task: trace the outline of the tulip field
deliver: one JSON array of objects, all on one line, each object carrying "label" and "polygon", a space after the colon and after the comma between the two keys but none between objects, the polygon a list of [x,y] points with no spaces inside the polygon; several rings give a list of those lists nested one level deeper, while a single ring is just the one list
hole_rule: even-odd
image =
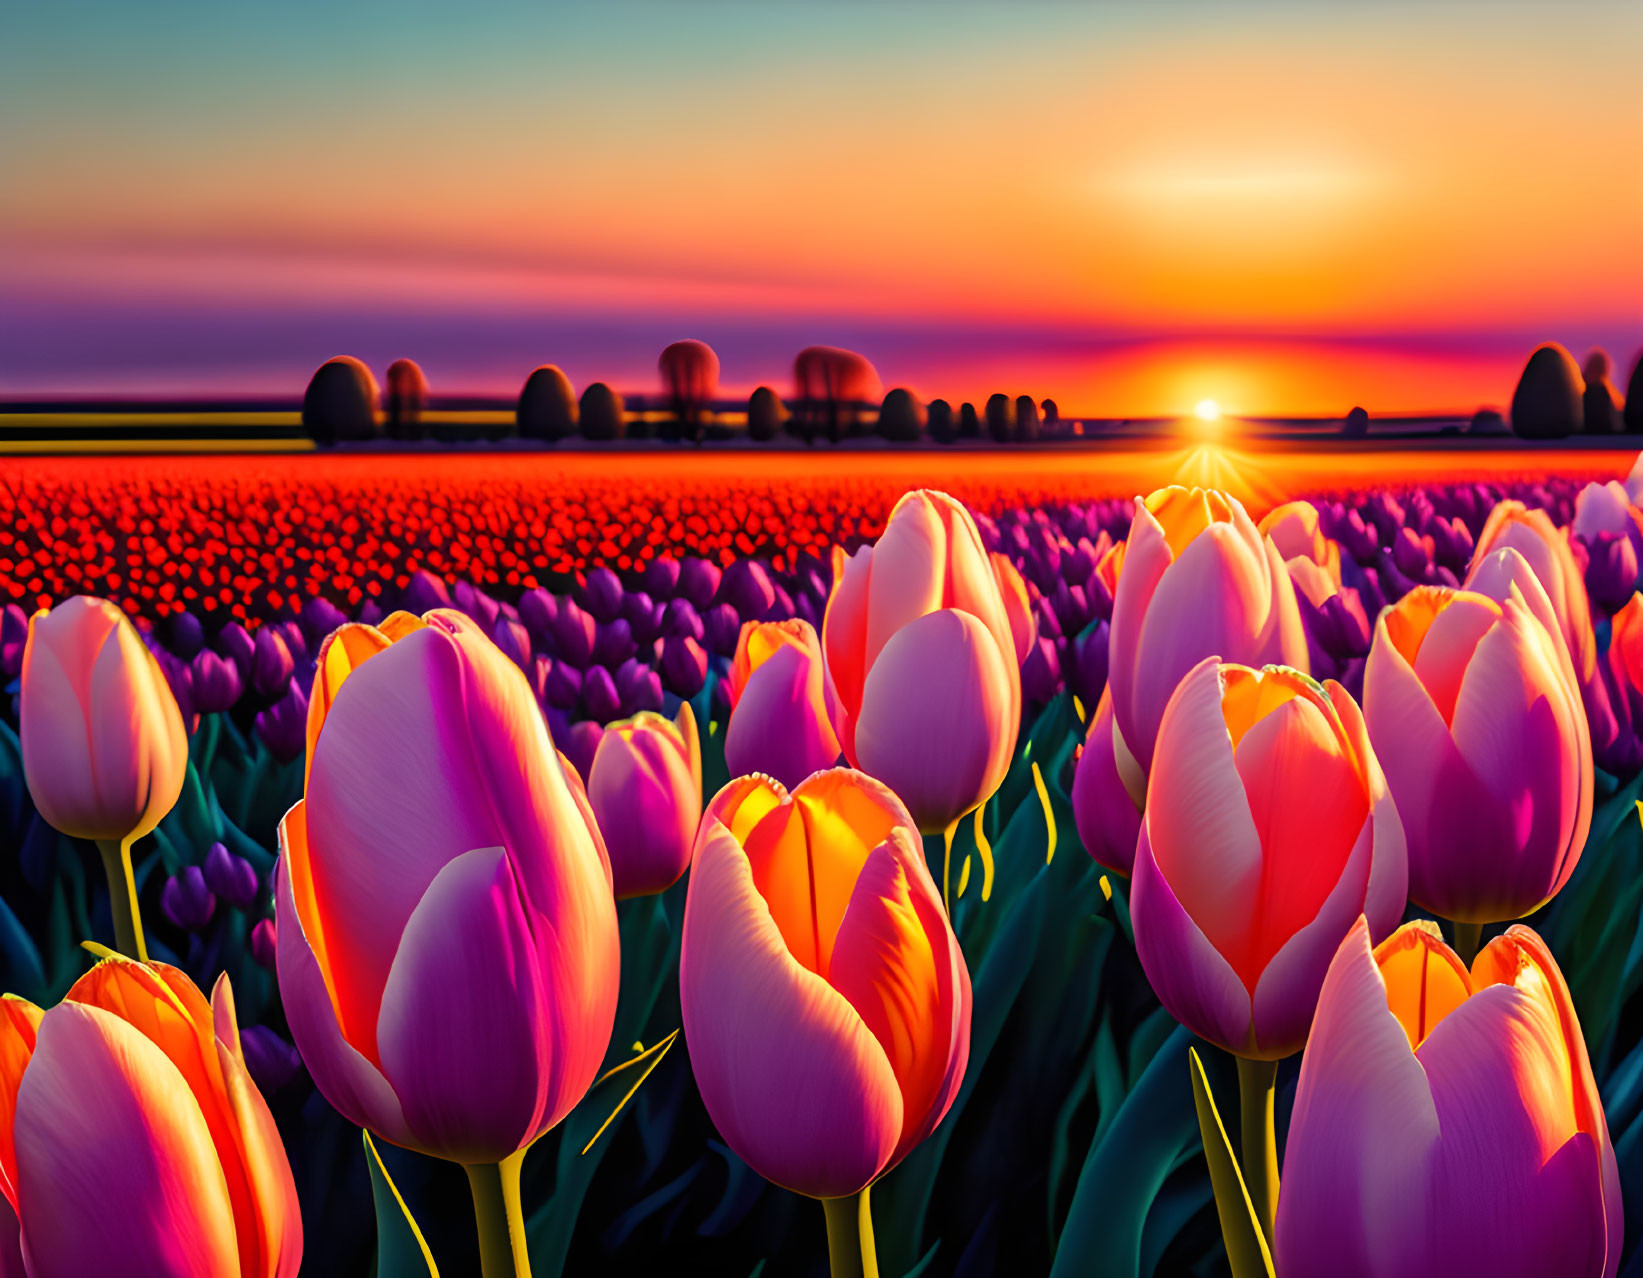
[{"label": "tulip field", "polygon": [[1490,450],[1295,454],[1199,448],[1006,456],[457,454],[15,460],[0,479],[0,1275],[387,1278],[606,1274],[970,1278],[993,1274],[1597,1278],[1643,1274],[1643,479],[1621,453]]}]

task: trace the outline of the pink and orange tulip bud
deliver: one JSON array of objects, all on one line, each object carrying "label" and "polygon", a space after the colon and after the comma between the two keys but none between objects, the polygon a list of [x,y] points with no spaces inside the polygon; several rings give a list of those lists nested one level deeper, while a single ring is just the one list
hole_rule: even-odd
[{"label": "pink and orange tulip bud", "polygon": [[1170,487],[1137,500],[1117,582],[1112,620],[1109,672],[1115,727],[1144,774],[1151,771],[1156,736],[1166,707],[1180,679],[1207,656],[1251,666],[1275,664],[1307,670],[1306,640],[1291,580],[1273,543],[1259,532],[1237,500],[1215,490]]},{"label": "pink and orange tulip bud", "polygon": [[1326,574],[1337,590],[1341,586],[1340,546],[1322,532],[1318,510],[1309,502],[1302,500],[1283,504],[1272,509],[1258,524],[1259,531],[1271,540],[1286,565],[1302,559],[1315,565]]},{"label": "pink and orange tulip bud", "polygon": [[1489,570],[1509,577],[1504,603],[1473,592],[1421,586],[1381,613],[1365,672],[1363,713],[1405,828],[1408,845],[1410,899],[1430,913],[1470,924],[1521,918],[1549,900],[1568,880],[1585,844],[1593,806],[1593,750],[1567,650],[1553,630],[1553,608],[1520,558],[1508,550]]},{"label": "pink and orange tulip bud", "polygon": [[791,788],[813,772],[834,766],[841,748],[829,714],[825,666],[817,633],[808,622],[797,618],[784,621],[747,623],[742,627],[726,687],[733,707],[724,742],[726,763],[732,776],[763,772]]},{"label": "pink and orange tulip bud", "polygon": [[1428,921],[1408,923],[1372,950],[1368,926],[1361,919],[1342,942],[1325,977],[1291,1115],[1275,1231],[1277,1273],[1365,1278],[1442,1278],[1463,1272],[1501,1278],[1612,1278],[1619,1266],[1624,1221],[1617,1166],[1575,1010],[1562,974],[1539,935],[1515,925],[1483,949],[1469,971]]},{"label": "pink and orange tulip bud", "polygon": [[1361,913],[1369,915],[1379,936],[1392,932],[1405,908],[1406,871],[1403,832],[1356,704],[1338,683],[1318,684],[1294,670],[1220,665],[1213,658],[1200,663],[1182,681],[1163,718],[1136,858],[1131,905],[1137,955],[1161,1003],[1192,1031],[1240,1056],[1274,1061],[1304,1045],[1325,971],[1341,939]]},{"label": "pink and orange tulip bud", "polygon": [[727,1143],[763,1177],[797,1192],[823,1199],[856,1194],[897,1163],[941,1122],[962,1083],[969,1047],[971,987],[963,957],[925,863],[919,835],[906,808],[884,785],[857,771],[837,769],[815,774],[790,793],[767,777],[737,778],[716,796],[703,816],[687,898],[681,943],[680,986],[684,1031],[702,1100]]},{"label": "pink and orange tulip bud", "polygon": [[304,1244],[298,1204],[286,1154],[266,1104],[246,1070],[228,977],[220,977],[209,1004],[185,974],[172,967],[113,956],[101,962],[72,986],[64,1002],[46,1012],[8,995],[0,1003],[0,1188],[19,1221],[21,1249],[31,1278],[80,1278],[95,1274],[141,1274],[172,1278],[296,1278]]},{"label": "pink and orange tulip bud", "polygon": [[1519,501],[1502,501],[1493,508],[1477,540],[1465,587],[1475,589],[1474,580],[1493,553],[1509,547],[1522,555],[1545,591],[1582,688],[1589,685],[1596,676],[1597,646],[1583,570],[1573,554],[1567,529],[1557,527],[1544,510],[1529,510]]},{"label": "pink and orange tulip bud", "polygon": [[181,712],[159,665],[122,612],[112,602],[79,595],[31,618],[22,663],[20,699],[20,735],[25,777],[36,808],[50,825],[69,836],[108,842],[133,841],[153,830],[176,803],[183,784],[189,754]]},{"label": "pink and orange tulip bud", "polygon": [[661,893],[674,884],[687,870],[702,809],[702,764],[696,722],[689,703],[682,701],[675,721],[650,711],[605,726],[591,766],[586,793],[608,853],[616,899]]},{"label": "pink and orange tulip bud", "polygon": [[320,1091],[346,1118],[403,1146],[466,1164],[501,1162],[553,1126],[582,1097],[596,1074],[614,1022],[620,956],[610,864],[584,793],[569,781],[525,677],[467,616],[441,609],[355,665],[330,690],[327,713],[315,724],[305,797],[284,817],[276,884],[277,970],[291,1034]]},{"label": "pink and orange tulip bud", "polygon": [[1291,579],[1269,538],[1262,537],[1237,501],[1215,490],[1170,487],[1137,500],[1130,535],[1103,559],[1098,569],[1114,591],[1107,689],[1095,713],[1074,775],[1074,814],[1084,847],[1099,864],[1127,876],[1132,871],[1158,723],[1179,680],[1208,655],[1252,665],[1277,664],[1309,669],[1307,640]]},{"label": "pink and orange tulip bud", "polygon": [[1021,688],[1015,635],[999,581],[969,510],[944,493],[917,489],[900,498],[879,541],[849,557],[835,554],[835,583],[824,621],[822,638],[837,733],[848,762],[891,786],[925,832],[939,831],[989,798],[1002,782],[1012,756],[1020,718]]}]

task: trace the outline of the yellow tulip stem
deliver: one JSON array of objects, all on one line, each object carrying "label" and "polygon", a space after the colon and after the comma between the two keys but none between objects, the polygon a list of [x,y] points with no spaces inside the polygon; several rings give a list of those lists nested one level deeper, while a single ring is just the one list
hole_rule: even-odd
[{"label": "yellow tulip stem", "polygon": [[137,891],[131,861],[129,840],[99,840],[97,842],[108,884],[117,951],[129,957],[146,962],[147,956]]},{"label": "yellow tulip stem", "polygon": [[853,1196],[821,1200],[826,1219],[831,1278],[878,1278],[875,1243],[869,1201],[870,1187]]},{"label": "yellow tulip stem", "polygon": [[483,1278],[529,1278],[531,1274],[520,1195],[520,1176],[525,1151],[521,1150],[496,1164],[465,1165],[473,1198]]},{"label": "yellow tulip stem", "polygon": [[1454,950],[1469,971],[1481,946],[1483,924],[1455,921],[1453,925],[1454,935]]},{"label": "yellow tulip stem", "polygon": [[1277,1062],[1246,1059],[1237,1057],[1241,1112],[1240,1150],[1242,1169],[1252,1207],[1267,1242],[1271,1246],[1279,1186],[1279,1179],[1274,1120]]}]

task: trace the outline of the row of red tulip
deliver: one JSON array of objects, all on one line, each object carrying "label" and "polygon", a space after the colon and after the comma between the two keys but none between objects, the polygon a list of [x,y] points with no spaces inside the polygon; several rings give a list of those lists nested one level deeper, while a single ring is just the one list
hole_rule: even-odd
[{"label": "row of red tulip", "polygon": [[[762,1176],[827,1203],[831,1238],[853,1253],[869,1187],[940,1123],[963,1079],[969,1044],[970,977],[918,837],[948,829],[998,789],[1013,755],[1033,619],[1015,570],[986,554],[969,512],[942,494],[903,497],[879,542],[840,563],[820,638],[803,622],[745,628],[731,673],[730,784],[702,809],[700,751],[690,710],[611,725],[583,779],[555,748],[523,674],[468,617],[446,611],[339,628],[324,643],[310,700],[305,793],[280,826],[276,960],[287,1021],[318,1088],[343,1115],[396,1144],[464,1164],[473,1183],[487,1273],[516,1272],[519,1160],[586,1093],[608,1048],[619,983],[615,898],[665,889],[691,868],[679,962],[684,1029],[701,1098],[728,1144]],[[1467,928],[1522,916],[1557,892],[1578,859],[1591,813],[1592,763],[1581,688],[1591,622],[1559,532],[1516,509],[1490,520],[1464,591],[1418,590],[1377,620],[1362,711],[1342,687],[1310,680],[1294,582],[1329,574],[1329,546],[1292,510],[1260,529],[1223,494],[1171,488],[1138,502],[1132,535],[1103,568],[1115,581],[1110,686],[1095,714],[1074,787],[1080,828],[1097,859],[1132,876],[1135,949],[1162,1003],[1196,1033],[1255,1063],[1307,1046],[1280,1200],[1271,1130],[1244,1131],[1244,1169],[1255,1214],[1284,1274],[1451,1272],[1489,1255],[1494,1273],[1613,1275],[1620,1255],[1619,1180],[1578,1027],[1556,964],[1530,931],[1515,928],[1466,965],[1420,924],[1396,929],[1408,899]],[[231,994],[220,984],[212,1007],[174,970],[116,958],[99,965],[56,1010],[9,1004],[0,1058],[0,1163],[33,1275],[97,1272],[98,1247],[151,1258],[155,1273],[294,1274],[302,1246],[286,1168],[260,1098],[240,1080]],[[165,680],[116,607],[79,598],[33,620],[25,655],[21,710],[25,771],[40,812],[62,831],[104,843],[123,951],[143,957],[128,850],[176,801],[187,744]],[[85,1196],[76,1159],[111,1140],[131,1163],[161,1170]],[[95,1129],[64,1117],[64,1094],[109,1097]],[[1270,1089],[1270,1066],[1240,1076]]]}]

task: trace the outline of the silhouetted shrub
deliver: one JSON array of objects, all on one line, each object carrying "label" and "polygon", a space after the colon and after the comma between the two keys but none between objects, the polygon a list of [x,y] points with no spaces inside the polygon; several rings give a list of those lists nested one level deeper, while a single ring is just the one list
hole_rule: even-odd
[{"label": "silhouetted shrub", "polygon": [[1030,395],[1020,395],[1015,402],[1015,425],[1014,438],[1019,442],[1034,442],[1039,436],[1040,421],[1038,405]]},{"label": "silhouetted shrub", "polygon": [[1007,443],[1014,423],[1014,411],[1009,397],[1002,393],[994,393],[988,400],[985,406],[985,417],[988,434],[997,443]]},{"label": "silhouetted shrub", "polygon": [[1478,410],[1473,416],[1467,429],[1467,434],[1488,436],[1510,434],[1510,429],[1505,418],[1499,411],[1487,408]]},{"label": "silhouetted shrub", "polygon": [[720,364],[717,354],[705,343],[692,338],[669,344],[661,353],[658,363],[681,434],[696,441],[701,441],[707,408],[717,392]]},{"label": "silhouetted shrub", "polygon": [[973,403],[966,401],[961,404],[959,434],[962,439],[979,439],[981,435],[981,426],[979,416]]},{"label": "silhouetted shrub", "polygon": [[944,399],[938,398],[930,402],[926,409],[927,432],[934,441],[941,444],[951,444],[956,437],[957,431],[952,406]]},{"label": "silhouetted shrub", "polygon": [[1042,402],[1041,409],[1043,421],[1046,425],[1060,423],[1058,404],[1052,399],[1047,398]]},{"label": "silhouetted shrub", "polygon": [[1582,385],[1579,369],[1567,350],[1554,342],[1537,347],[1530,357],[1513,396],[1510,413],[1512,432],[1522,438],[1561,438],[1577,432],[1583,423]]},{"label": "silhouetted shrub", "polygon": [[1348,413],[1343,421],[1341,432],[1343,437],[1353,439],[1361,439],[1367,437],[1369,430],[1369,416],[1366,410],[1360,406],[1355,406]]},{"label": "silhouetted shrub", "polygon": [[916,443],[922,435],[927,420],[925,408],[910,389],[904,388],[894,388],[886,395],[881,406],[878,422],[878,432],[888,440],[900,443]]},{"label": "silhouetted shrub", "polygon": [[385,429],[388,437],[398,440],[413,440],[425,438],[427,434],[422,412],[426,409],[429,390],[425,376],[418,363],[409,359],[399,359],[390,364],[386,372],[384,400]]},{"label": "silhouetted shrub", "polygon": [[769,386],[760,386],[750,395],[747,413],[747,429],[749,437],[755,441],[766,442],[775,438],[787,416],[786,409],[777,393]]},{"label": "silhouetted shrub", "polygon": [[572,385],[565,373],[556,365],[545,365],[537,368],[529,375],[520,394],[516,414],[519,434],[525,437],[552,442],[566,437],[575,432],[578,422],[578,402]]},{"label": "silhouetted shrub", "polygon": [[1623,428],[1614,388],[1608,379],[1611,369],[1609,355],[1600,349],[1594,349],[1588,356],[1583,369],[1582,421],[1585,434],[1606,434],[1617,433]]},{"label": "silhouetted shrub", "polygon": [[[834,442],[838,441],[845,425],[854,425],[853,405],[878,398],[881,385],[877,372],[869,361],[858,353],[834,347],[814,346],[803,349],[795,359],[794,374],[797,399],[794,405],[793,423],[808,443],[822,427]],[[847,410],[851,416],[851,422],[844,421]]]},{"label": "silhouetted shrub", "polygon": [[368,440],[377,437],[378,385],[364,362],[349,356],[340,356],[327,361],[315,372],[305,392],[302,409],[302,424],[309,436],[321,445],[344,441]]},{"label": "silhouetted shrub", "polygon": [[589,385],[582,394],[579,405],[579,416],[581,435],[591,441],[614,441],[625,437],[626,421],[622,397],[603,382],[596,382]]}]

